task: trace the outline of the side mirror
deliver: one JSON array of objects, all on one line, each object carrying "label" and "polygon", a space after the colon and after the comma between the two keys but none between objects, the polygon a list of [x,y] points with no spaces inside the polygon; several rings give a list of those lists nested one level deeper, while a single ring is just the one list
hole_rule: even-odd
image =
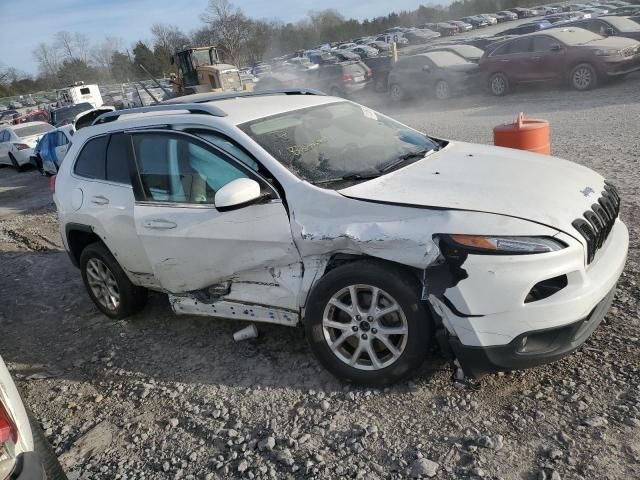
[{"label": "side mirror", "polygon": [[429,65],[424,65],[422,68],[423,71],[425,72],[429,72],[431,70]]},{"label": "side mirror", "polygon": [[611,36],[615,35],[615,32],[613,28],[610,27],[605,30],[605,35],[607,36]]},{"label": "side mirror", "polygon": [[562,50],[562,46],[559,44],[553,44],[551,47],[551,51],[558,51]]},{"label": "side mirror", "polygon": [[217,191],[214,198],[215,207],[221,211],[231,210],[251,204],[261,198],[261,190],[258,182],[248,178],[238,178],[226,184]]}]

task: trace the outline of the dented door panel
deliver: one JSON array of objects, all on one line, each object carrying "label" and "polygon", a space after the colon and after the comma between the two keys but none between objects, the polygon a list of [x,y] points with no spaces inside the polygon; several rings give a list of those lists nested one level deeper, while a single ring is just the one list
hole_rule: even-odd
[{"label": "dented door panel", "polygon": [[272,201],[268,203],[250,206],[227,212],[218,212],[214,207],[161,205],[137,203],[135,207],[135,221],[138,234],[142,241],[155,275],[164,290],[177,294],[201,290],[225,281],[231,281],[230,296],[267,305],[277,305],[283,308],[297,308],[295,295],[290,292],[299,290],[300,274],[300,256],[292,240],[288,217],[281,201]]}]

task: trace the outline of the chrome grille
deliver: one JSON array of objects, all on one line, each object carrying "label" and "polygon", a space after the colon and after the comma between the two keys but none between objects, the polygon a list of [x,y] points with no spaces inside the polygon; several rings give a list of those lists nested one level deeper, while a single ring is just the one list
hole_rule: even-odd
[{"label": "chrome grille", "polygon": [[603,246],[611,231],[618,216],[620,208],[620,197],[616,187],[606,180],[604,190],[597,202],[593,204],[590,210],[584,212],[583,217],[574,220],[572,224],[580,234],[584,237],[587,242],[587,262],[591,264],[598,250]]}]

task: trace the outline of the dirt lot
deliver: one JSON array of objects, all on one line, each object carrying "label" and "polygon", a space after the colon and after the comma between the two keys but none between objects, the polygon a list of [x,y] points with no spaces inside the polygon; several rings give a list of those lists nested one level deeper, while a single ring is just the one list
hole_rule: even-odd
[{"label": "dirt lot", "polygon": [[429,102],[390,108],[377,98],[371,105],[435,135],[490,144],[492,126],[513,119],[518,111],[548,119],[553,127],[553,153],[596,169],[618,185],[623,195],[622,215],[631,230],[630,257],[610,314],[581,351],[558,363],[528,371],[488,376],[477,391],[455,388],[448,365],[436,358],[428,361],[413,381],[382,391],[350,388],[333,379],[314,361],[299,329],[260,325],[260,338],[235,344],[231,333],[245,325],[223,320],[174,316],[164,295],[153,295],[145,311],[127,321],[110,321],[96,311],[83,288],[80,276],[61,249],[47,180],[34,172],[17,173],[7,167],[0,171],[0,352],[16,375],[19,384],[71,478],[119,479],[160,478],[208,479],[221,478],[341,478],[385,479],[434,474],[434,478],[571,479],[640,479],[640,335],[639,310],[640,158],[640,79],[640,74],[589,93],[531,88],[500,100],[480,95],[443,103]]}]

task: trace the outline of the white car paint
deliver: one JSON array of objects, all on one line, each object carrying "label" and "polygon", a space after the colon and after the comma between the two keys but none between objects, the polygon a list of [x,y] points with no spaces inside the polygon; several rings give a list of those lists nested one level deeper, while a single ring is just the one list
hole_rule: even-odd
[{"label": "white car paint", "polygon": [[[596,202],[605,180],[592,170],[569,162],[522,151],[450,141],[444,149],[427,154],[423,159],[380,177],[339,191],[320,188],[298,178],[236,125],[276,114],[345,100],[311,95],[274,95],[219,100],[214,103],[228,114],[224,117],[186,113],[180,110],[124,115],[116,121],[77,131],[68,156],[74,160],[87,139],[116,130],[186,125],[216,130],[243,146],[280,184],[287,197],[222,213],[211,205],[166,205],[134,201],[132,187],[78,177],[72,171],[74,161],[66,161],[59,172],[54,198],[58,208],[61,232],[66,249],[70,249],[65,225],[75,223],[90,226],[112,252],[133,283],[168,293],[175,312],[294,325],[303,316],[309,292],[323,275],[332,255],[347,254],[385,260],[423,272],[423,296],[440,316],[448,334],[468,347],[504,346],[524,332],[572,324],[588,315],[610,292],[624,268],[628,245],[628,230],[617,218],[607,240],[590,264],[586,257],[587,242],[571,224]],[[541,254],[513,255],[468,255],[461,266],[468,276],[448,285],[430,276],[431,269],[444,263],[439,234],[479,235],[554,237],[567,245],[562,250]],[[528,291],[539,281],[566,274],[569,284],[555,295],[530,303],[523,303]],[[385,116],[363,108],[364,115]]]},{"label": "white car paint", "polygon": [[56,91],[56,95],[61,106],[78,104],[86,102],[90,103],[95,108],[101,107],[104,103],[99,88],[97,84],[91,84],[83,85],[75,85],[62,89]]},{"label": "white car paint", "polygon": [[[26,122],[18,125],[10,125],[0,129],[0,163],[9,165],[13,165],[11,157],[15,159],[19,167],[30,163],[30,157],[33,153],[33,149],[42,135],[47,132],[54,129],[54,127],[45,122]],[[29,127],[39,127],[40,133],[25,136],[21,136],[21,131]],[[23,148],[24,144],[28,148]]]},{"label": "white car paint", "polygon": [[14,467],[16,457],[26,452],[34,452],[34,444],[30,424],[20,395],[14,383],[10,373],[2,358],[0,356],[0,408],[4,409],[15,426],[18,433],[16,443],[10,438],[4,445],[0,445],[0,478],[5,478]]}]

